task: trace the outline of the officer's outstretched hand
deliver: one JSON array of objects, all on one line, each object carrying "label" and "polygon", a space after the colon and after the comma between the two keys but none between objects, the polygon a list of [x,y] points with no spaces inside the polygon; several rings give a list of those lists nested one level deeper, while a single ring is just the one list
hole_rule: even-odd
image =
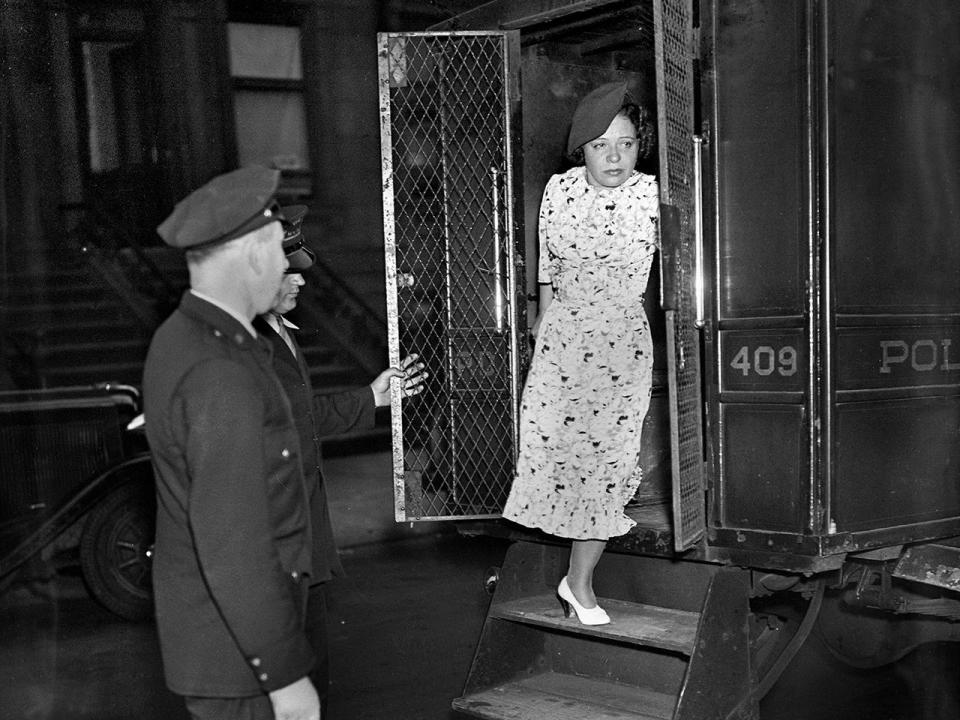
[{"label": "officer's outstretched hand", "polygon": [[322,720],[319,700],[316,690],[308,677],[304,677],[291,684],[269,693],[269,697],[273,707],[274,715],[276,720]]},{"label": "officer's outstretched hand", "polygon": [[403,359],[399,368],[391,367],[380,373],[370,386],[374,394],[376,407],[382,407],[390,404],[390,397],[391,381],[396,378],[401,384],[401,397],[407,397],[419,394],[423,389],[423,383],[429,375],[424,369],[424,364],[417,362],[419,355],[411,354]]}]

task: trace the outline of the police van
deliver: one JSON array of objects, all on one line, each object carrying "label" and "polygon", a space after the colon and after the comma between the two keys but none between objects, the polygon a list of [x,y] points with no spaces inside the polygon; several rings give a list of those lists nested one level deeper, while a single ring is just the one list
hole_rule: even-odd
[{"label": "police van", "polygon": [[[386,275],[391,361],[416,351],[432,369],[432,387],[419,397],[393,403],[393,472],[397,521],[457,520],[464,530],[512,537],[458,711],[479,718],[757,718],[757,704],[814,630],[837,656],[860,668],[892,662],[922,642],[959,639],[952,620],[960,618],[960,98],[952,89],[960,67],[960,7],[951,2],[714,0],[498,0],[423,31],[378,36]],[[662,250],[644,298],[656,348],[653,398],[643,431],[644,485],[628,509],[638,527],[610,543],[596,571],[595,588],[614,622],[590,628],[564,618],[553,594],[569,552],[559,540],[498,521],[514,472],[519,404],[530,351],[527,328],[536,281],[537,211],[544,184],[561,166],[568,118],[586,91],[613,80],[627,80],[656,111]],[[769,609],[785,594],[800,600],[805,614],[789,623]]]}]

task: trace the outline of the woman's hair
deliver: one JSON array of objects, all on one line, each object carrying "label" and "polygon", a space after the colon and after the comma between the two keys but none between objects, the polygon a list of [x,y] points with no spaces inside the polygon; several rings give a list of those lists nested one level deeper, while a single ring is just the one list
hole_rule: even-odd
[{"label": "woman's hair", "polygon": [[[656,141],[655,124],[651,113],[646,107],[631,103],[625,103],[616,114],[625,116],[632,123],[635,128],[639,145],[638,152],[638,160],[646,158],[652,151]],[[576,164],[584,164],[583,145],[570,152],[569,159]]]}]

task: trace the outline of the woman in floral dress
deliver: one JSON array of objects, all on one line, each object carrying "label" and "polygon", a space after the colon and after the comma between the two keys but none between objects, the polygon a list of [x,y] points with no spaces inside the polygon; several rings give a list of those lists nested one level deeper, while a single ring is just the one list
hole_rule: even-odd
[{"label": "woman in floral dress", "polygon": [[546,185],[539,216],[540,255],[539,260],[540,310],[532,329],[538,341],[522,397],[519,456],[516,476],[503,514],[506,519],[572,540],[569,568],[557,591],[568,615],[574,610],[583,624],[605,624],[610,618],[597,604],[592,585],[593,572],[609,538],[626,533],[635,523],[622,511],[640,484],[641,427],[648,408],[652,381],[652,341],[642,301],[658,239],[658,192],[655,178],[635,171],[636,161],[651,151],[655,138],[649,114],[632,102],[624,83],[609,83],[585,96],[573,116],[567,152],[584,163],[551,178]]}]

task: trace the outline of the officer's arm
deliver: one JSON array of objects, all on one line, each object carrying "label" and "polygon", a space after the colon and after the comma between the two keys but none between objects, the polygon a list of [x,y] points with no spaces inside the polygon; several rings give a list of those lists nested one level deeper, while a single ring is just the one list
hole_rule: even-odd
[{"label": "officer's arm", "polygon": [[316,393],[314,397],[314,412],[317,434],[323,437],[373,428],[375,418],[375,403],[369,388],[363,388],[330,394]]}]

